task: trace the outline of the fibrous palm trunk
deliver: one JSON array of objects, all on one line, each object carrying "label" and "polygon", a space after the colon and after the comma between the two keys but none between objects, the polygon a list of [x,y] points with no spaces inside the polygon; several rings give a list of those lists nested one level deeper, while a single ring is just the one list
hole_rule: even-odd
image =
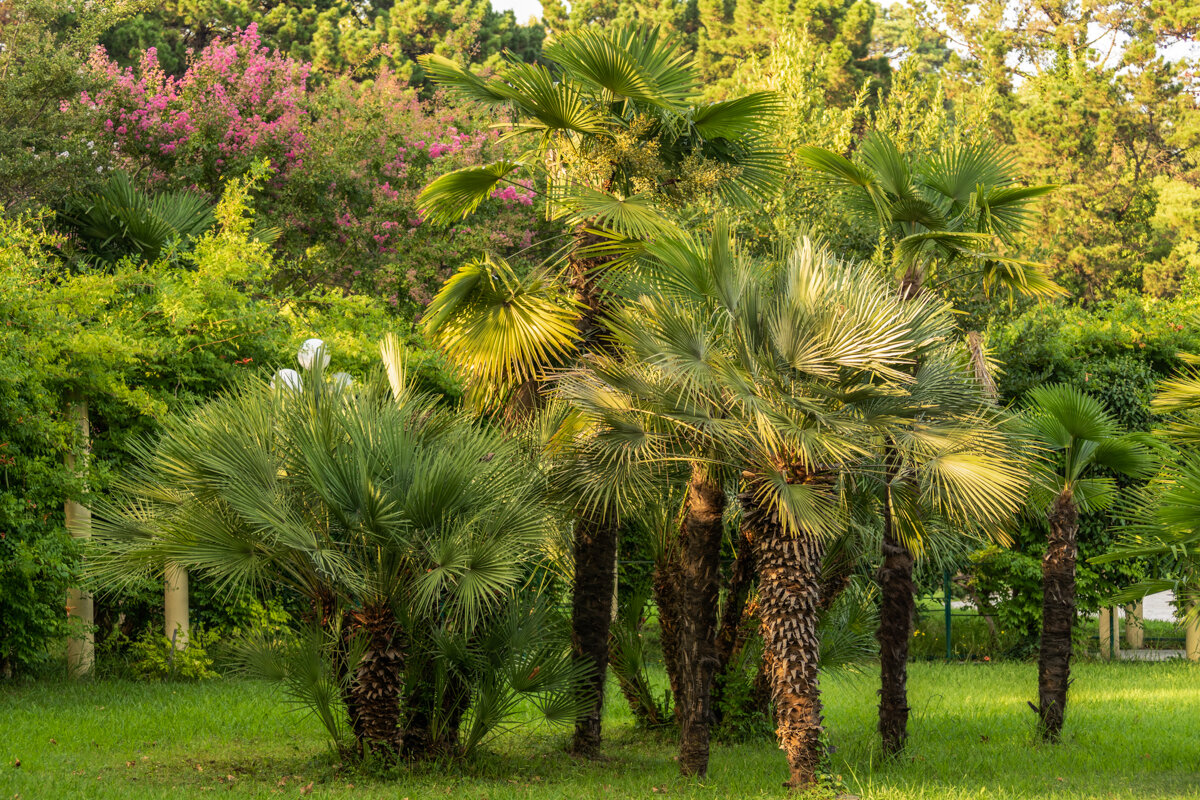
[{"label": "fibrous palm trunk", "polygon": [[352,711],[352,725],[361,751],[389,761],[399,753],[401,744],[400,719],[400,699],[402,691],[403,657],[397,643],[398,627],[392,610],[386,605],[368,606],[353,615],[353,625],[367,637],[367,646],[358,663],[349,689],[350,695],[347,705]]},{"label": "fibrous palm trunk", "polygon": [[572,641],[574,658],[588,667],[589,675],[583,689],[587,696],[588,712],[577,721],[572,746],[573,751],[582,755],[594,755],[598,750],[601,739],[601,716],[609,652],[609,639],[616,577],[615,564],[617,544],[617,527],[615,522],[582,516],[576,519],[574,529],[574,549],[575,571],[572,602]]},{"label": "fibrous palm trunk", "polygon": [[814,784],[824,752],[822,741],[822,712],[818,675],[820,644],[818,629],[822,564],[825,546],[821,539],[802,530],[792,537],[786,534],[776,514],[755,503],[752,491],[742,495],[747,525],[754,533],[765,662],[768,666],[780,745],[786,754],[790,773],[789,787],[800,788]]},{"label": "fibrous palm trunk", "polygon": [[1043,559],[1043,625],[1039,657],[1039,707],[1040,729],[1044,740],[1050,742],[1058,741],[1063,727],[1072,649],[1072,627],[1075,615],[1075,569],[1077,549],[1078,510],[1069,491],[1058,495],[1048,514],[1050,531],[1047,549]]},{"label": "fibrous palm trunk", "polygon": [[720,557],[726,496],[721,486],[709,480],[705,470],[696,469],[689,485],[686,514],[679,544],[678,596],[680,613],[677,634],[679,675],[676,701],[680,726],[679,765],[681,774],[704,776],[708,767],[712,685],[718,662],[716,647],[717,610],[720,584]]},{"label": "fibrous palm trunk", "polygon": [[907,702],[907,667],[912,622],[915,611],[914,588],[912,579],[914,560],[912,555],[901,541],[895,538],[890,509],[884,508],[883,560],[877,574],[881,595],[880,625],[877,633],[880,648],[881,680],[879,714],[879,727],[885,754],[895,754],[903,749],[907,735],[907,724],[909,709]]},{"label": "fibrous palm trunk", "polygon": [[653,579],[653,588],[659,626],[661,654],[671,693],[676,702],[676,712],[678,716],[679,678],[679,632],[681,612],[678,592],[681,585],[678,547],[671,543],[666,552],[656,563]]}]

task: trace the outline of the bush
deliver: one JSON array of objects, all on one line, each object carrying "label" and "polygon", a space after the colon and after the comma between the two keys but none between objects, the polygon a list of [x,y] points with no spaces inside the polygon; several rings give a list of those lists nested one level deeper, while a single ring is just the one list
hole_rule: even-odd
[{"label": "bush", "polygon": [[146,49],[136,68],[121,68],[98,47],[89,62],[94,75],[108,84],[105,88],[81,94],[81,103],[99,112],[110,145],[134,166],[148,165],[151,184],[161,188],[198,189],[217,195],[222,176],[245,173],[256,160],[269,159],[280,179],[303,165],[308,143],[304,128],[308,65],[269,51],[261,42],[253,23],[227,40],[216,39],[198,54],[180,78],[169,76],[159,65],[155,48]]},{"label": "bush", "polygon": [[[0,393],[0,672],[24,672],[49,656],[67,632],[64,605],[67,586],[79,584],[77,550],[63,527],[63,502],[69,496],[89,504],[130,461],[127,443],[154,430],[171,414],[217,394],[263,370],[293,363],[298,343],[317,334],[324,337],[349,372],[361,379],[376,363],[379,337],[396,323],[381,303],[320,288],[287,293],[273,286],[278,271],[270,248],[251,238],[252,215],[246,205],[251,183],[235,180],[216,210],[217,228],[193,241],[192,251],[148,263],[127,259],[103,271],[80,271],[65,255],[65,239],[51,230],[49,214],[0,215],[0,368],[5,376]],[[150,606],[161,601],[160,586],[144,586],[125,597],[101,597],[97,617],[107,635],[121,611],[148,624]],[[63,453],[84,453],[84,443],[65,409],[72,397],[85,399],[91,423],[90,453],[79,476],[64,464]],[[424,388],[454,391],[436,356],[414,347],[410,368]],[[119,613],[106,614],[106,604]]]},{"label": "bush", "polygon": [[91,190],[111,161],[106,149],[95,145],[99,137],[93,124],[94,111],[86,104],[76,102],[82,93],[95,90],[100,79],[84,68],[89,51],[104,28],[120,19],[110,3],[71,3],[64,0],[24,0],[0,5],[0,133],[0,211],[28,210],[67,194]]},{"label": "bush", "polygon": [[192,627],[185,647],[177,648],[170,638],[160,632],[147,630],[130,646],[133,671],[139,679],[152,681],[171,680],[198,681],[220,677],[212,670],[213,662],[206,650],[215,640],[215,636],[207,633],[198,627]]},{"label": "bush", "polygon": [[522,254],[527,264],[545,253],[534,244],[547,237],[535,209],[532,186],[502,188],[468,222],[446,227],[426,223],[416,201],[422,189],[439,174],[501,158],[504,152],[490,119],[469,108],[448,106],[440,102],[435,109],[425,106],[400,78],[385,71],[372,81],[337,80],[313,95],[314,122],[308,132],[309,150],[305,168],[271,189],[263,207],[272,224],[285,231],[281,245],[297,265],[292,277],[305,285],[327,284],[381,298],[408,318],[422,309],[453,270],[482,251],[511,256]]}]

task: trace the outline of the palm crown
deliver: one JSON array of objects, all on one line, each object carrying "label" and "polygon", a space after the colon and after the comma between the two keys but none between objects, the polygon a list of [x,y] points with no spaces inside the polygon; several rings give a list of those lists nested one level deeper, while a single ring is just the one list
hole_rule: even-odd
[{"label": "palm crown", "polygon": [[1000,250],[1015,244],[1031,213],[1033,201],[1051,192],[1055,186],[1019,186],[1013,163],[987,144],[963,144],[922,158],[901,151],[889,136],[875,131],[864,140],[856,160],[817,147],[805,146],[798,151],[799,160],[811,170],[815,186],[834,191],[854,215],[875,225],[893,248],[893,261],[905,284],[903,291],[909,295],[925,284],[937,270],[961,261],[973,262],[985,290],[997,284],[1024,294],[1048,296],[1063,292],[1034,263],[1002,255]]},{"label": "palm crown", "polygon": [[1030,438],[1048,452],[1054,461],[1044,460],[1034,472],[1034,491],[1030,499],[1040,508],[1047,508],[1058,496],[1066,496],[1083,512],[1099,510],[1109,507],[1113,500],[1115,485],[1113,478],[1095,473],[1099,467],[1133,477],[1146,477],[1155,462],[1143,435],[1123,434],[1099,401],[1068,384],[1035,387],[1029,393],[1024,425]]},{"label": "palm crown", "polygon": [[594,354],[561,381],[560,391],[600,425],[601,439],[612,448],[613,469],[600,471],[599,480],[618,474],[617,464],[687,457],[718,458],[749,474],[762,499],[791,526],[833,534],[845,521],[842,502],[829,487],[810,487],[794,481],[795,472],[853,469],[872,482],[884,473],[875,460],[884,437],[898,446],[901,464],[886,487],[892,503],[904,509],[905,538],[921,539],[928,509],[959,523],[997,524],[1017,508],[1025,483],[1004,457],[1007,450],[961,355],[946,351],[954,326],[944,307],[932,301],[904,302],[871,271],[835,260],[822,248],[804,240],[780,265],[755,264],[741,255],[721,223],[707,242],[683,234],[651,242],[621,291],[639,297],[636,303],[615,313],[611,326],[619,346],[615,352]]},{"label": "palm crown", "polygon": [[433,220],[447,223],[470,214],[500,184],[522,169],[544,179],[549,191],[549,214],[607,228],[632,237],[659,230],[662,224],[652,200],[687,200],[711,193],[738,203],[771,192],[781,179],[781,155],[767,145],[765,132],[779,105],[774,93],[762,92],[719,103],[698,103],[699,73],[689,54],[657,29],[621,26],[600,30],[591,29],[568,34],[543,49],[543,63],[529,64],[509,61],[498,75],[482,79],[442,56],[426,55],[420,61],[434,80],[467,98],[510,111],[506,138],[519,140],[525,148],[512,160],[452,172],[435,180],[423,193],[420,201]]}]

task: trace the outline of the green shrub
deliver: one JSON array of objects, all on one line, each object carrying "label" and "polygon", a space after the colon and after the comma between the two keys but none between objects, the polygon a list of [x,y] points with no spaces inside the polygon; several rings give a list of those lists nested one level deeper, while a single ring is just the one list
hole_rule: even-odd
[{"label": "green shrub", "polygon": [[180,648],[161,632],[150,630],[145,631],[130,647],[133,671],[139,679],[152,681],[171,680],[196,681],[215,678],[219,675],[213,669],[213,660],[208,654],[208,649],[216,640],[216,636],[197,627],[191,629],[186,645]]}]

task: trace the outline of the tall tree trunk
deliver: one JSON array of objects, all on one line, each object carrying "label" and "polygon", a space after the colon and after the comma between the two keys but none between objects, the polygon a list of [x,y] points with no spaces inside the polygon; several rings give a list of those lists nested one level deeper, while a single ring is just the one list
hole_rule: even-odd
[{"label": "tall tree trunk", "polygon": [[398,627],[392,610],[385,605],[368,606],[353,615],[354,625],[368,637],[366,648],[358,663],[350,689],[351,698],[348,705],[357,712],[351,724],[359,740],[360,750],[388,760],[395,758],[401,748],[400,707],[403,679],[403,656],[397,645]]},{"label": "tall tree trunk", "polygon": [[820,639],[818,631],[822,565],[825,547],[820,539],[803,531],[794,537],[785,535],[777,515],[758,505],[751,490],[741,496],[747,525],[754,531],[765,661],[769,670],[780,746],[786,753],[790,774],[789,787],[806,787],[816,783],[818,767],[824,755],[822,741],[822,711],[819,684]]},{"label": "tall tree trunk", "polygon": [[678,593],[680,613],[678,632],[678,692],[676,699],[680,727],[679,764],[681,775],[705,776],[708,768],[712,685],[718,661],[715,642],[720,581],[720,557],[726,496],[722,486],[709,480],[706,468],[695,467],[688,490],[686,517],[681,531]]},{"label": "tall tree trunk", "polygon": [[1039,657],[1039,708],[1040,728],[1044,741],[1058,742],[1063,727],[1072,650],[1072,627],[1075,615],[1075,569],[1077,550],[1078,511],[1069,492],[1063,492],[1056,499],[1048,514],[1050,532],[1047,549],[1043,559],[1043,625]]},{"label": "tall tree trunk", "polygon": [[743,620],[755,575],[753,536],[743,525],[738,535],[735,560],[730,576],[726,594],[726,601],[721,617],[716,639],[717,667],[718,676],[724,673],[743,638]]},{"label": "tall tree trunk", "polygon": [[877,573],[881,594],[881,608],[878,640],[880,648],[881,680],[879,712],[879,728],[885,753],[890,755],[902,751],[906,740],[909,708],[907,701],[907,664],[909,656],[909,644],[915,610],[913,575],[914,557],[895,536],[891,509],[885,505],[882,549],[883,561]]},{"label": "tall tree trunk", "polygon": [[717,662],[712,694],[712,708],[714,723],[720,723],[723,717],[721,705],[729,681],[733,676],[730,669],[734,657],[745,644],[752,624],[760,628],[755,610],[749,600],[756,572],[754,566],[752,533],[742,524],[737,536],[736,555],[726,589],[726,597],[716,637],[716,654]]},{"label": "tall tree trunk", "polygon": [[597,753],[601,739],[601,719],[608,662],[610,630],[616,581],[615,562],[617,547],[617,524],[613,522],[580,516],[576,519],[574,529],[574,549],[575,571],[572,602],[572,641],[574,658],[589,667],[589,676],[584,688],[590,710],[577,722],[571,750],[588,757]]},{"label": "tall tree trunk", "polygon": [[659,623],[661,652],[672,698],[674,698],[677,721],[679,712],[678,698],[680,694],[679,679],[679,632],[681,611],[678,590],[681,585],[680,574],[679,553],[675,543],[668,543],[667,551],[656,565],[653,577],[653,588]]}]

